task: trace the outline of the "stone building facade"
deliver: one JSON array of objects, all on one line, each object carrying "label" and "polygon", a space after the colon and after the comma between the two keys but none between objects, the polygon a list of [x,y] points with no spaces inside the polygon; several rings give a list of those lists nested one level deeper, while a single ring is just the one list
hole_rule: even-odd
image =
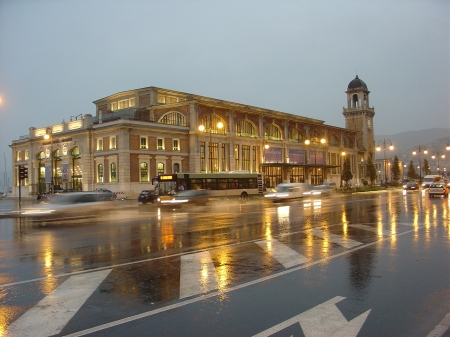
[{"label": "stone building facade", "polygon": [[28,135],[12,142],[13,169],[15,173],[13,193],[17,195],[19,187],[18,165],[27,166],[29,177],[22,182],[21,195],[31,195],[57,188],[71,188],[84,191],[105,188],[118,193],[120,197],[135,198],[141,190],[153,188],[153,180],[158,174],[179,172],[210,173],[225,171],[239,171],[262,172],[266,186],[270,187],[282,182],[306,182],[315,185],[328,181],[339,183],[342,165],[343,153],[349,157],[353,174],[353,184],[359,184],[364,177],[364,164],[369,156],[373,156],[373,123],[374,109],[368,107],[368,88],[358,77],[349,84],[347,91],[348,105],[343,111],[346,121],[346,128],[327,125],[322,120],[186,93],[155,87],[149,87],[121,92],[94,101],[95,114],[87,113],[71,121],[40,128],[30,127]]}]

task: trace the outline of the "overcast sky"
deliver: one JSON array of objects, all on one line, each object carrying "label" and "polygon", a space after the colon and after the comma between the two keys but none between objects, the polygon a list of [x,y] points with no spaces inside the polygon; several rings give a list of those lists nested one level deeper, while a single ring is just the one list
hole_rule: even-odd
[{"label": "overcast sky", "polygon": [[357,74],[367,85],[370,92],[370,105],[375,108],[374,133],[386,135],[407,131],[450,126],[449,103],[449,0],[322,0],[273,0],[181,1],[106,0],[0,0],[0,173],[4,169],[3,152],[11,166],[10,142],[28,134],[29,127],[39,128],[70,120],[70,116],[95,112],[93,101],[121,91],[151,86],[160,87],[324,120],[327,125],[345,127],[342,107],[346,105],[346,91],[348,84]]}]

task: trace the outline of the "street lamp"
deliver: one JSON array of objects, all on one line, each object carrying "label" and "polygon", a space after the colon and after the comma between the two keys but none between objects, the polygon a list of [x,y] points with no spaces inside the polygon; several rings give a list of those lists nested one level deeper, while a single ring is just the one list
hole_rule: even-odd
[{"label": "street lamp", "polygon": [[445,159],[445,154],[442,154],[444,153],[438,151],[437,153],[432,155],[432,159],[437,159],[437,174],[440,175],[439,158],[440,156],[443,159]]},{"label": "street lamp", "polygon": [[[317,171],[317,163],[316,159],[317,155],[317,150],[315,146],[313,146],[314,150],[314,172],[315,174],[313,175],[314,179],[314,182],[310,182],[314,185],[317,185],[318,181],[317,177],[318,175],[316,169]],[[326,140],[323,138],[320,139],[320,144],[322,144],[322,145],[326,143]],[[305,140],[305,144],[308,145],[312,144],[311,143],[311,141],[309,140]],[[322,165],[323,163],[324,157],[323,159],[322,157]],[[315,144],[317,143],[316,141]]]},{"label": "street lamp", "polygon": [[53,193],[54,185],[54,163],[53,144],[53,132],[52,128],[48,128],[46,129],[46,133],[43,138],[47,140],[50,139],[50,155],[49,155],[51,162],[51,193]]},{"label": "street lamp", "polygon": [[[209,168],[210,168],[209,172],[213,172],[213,162],[212,155],[213,151],[212,146],[212,132],[213,128],[212,115],[209,115],[209,124],[207,120],[206,124],[206,126],[202,124],[198,127],[199,131],[204,132],[205,132],[209,125],[209,142],[208,146],[209,150]],[[224,127],[223,123],[219,121],[216,125],[215,132],[218,133],[216,132]]]},{"label": "street lamp", "polygon": [[381,145],[383,145],[384,159],[383,163],[384,169],[384,175],[385,185],[387,185],[387,181],[386,162],[386,145],[389,144],[388,148],[390,149],[388,150],[393,150],[394,148],[393,144],[392,144],[391,140],[387,139],[383,139],[383,140],[378,141],[378,145],[376,148],[377,151],[381,151]]},{"label": "street lamp", "polygon": [[412,154],[414,155],[418,154],[419,156],[419,181],[421,182],[422,165],[421,160],[421,153],[422,149],[424,154],[425,154],[429,153],[428,152],[424,146],[420,145],[416,146],[418,147],[414,147]]},{"label": "street lamp", "polygon": [[342,176],[343,178],[344,162],[346,153],[347,152],[343,151],[341,153],[341,167],[340,184],[341,189],[343,186],[343,180]]}]

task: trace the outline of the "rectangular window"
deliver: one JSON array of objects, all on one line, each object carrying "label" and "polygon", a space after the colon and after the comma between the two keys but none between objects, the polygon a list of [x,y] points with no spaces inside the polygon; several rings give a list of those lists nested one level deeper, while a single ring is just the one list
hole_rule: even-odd
[{"label": "rectangular window", "polygon": [[118,109],[118,104],[117,102],[113,102],[112,104],[111,102],[111,107],[110,107],[112,111],[114,111]]},{"label": "rectangular window", "polygon": [[250,171],[250,146],[246,145],[242,145],[241,150],[242,148],[242,170],[246,170]]},{"label": "rectangular window", "polygon": [[240,170],[239,165],[239,145],[235,145],[235,167],[234,169],[236,170]]},{"label": "rectangular window", "polygon": [[147,137],[140,137],[140,148],[143,149],[148,149],[147,141]]},{"label": "rectangular window", "polygon": [[119,109],[124,109],[129,107],[129,101],[127,100],[123,100],[118,102],[119,104]]},{"label": "rectangular window", "polygon": [[25,160],[29,160],[29,150],[26,150],[25,153]]},{"label": "rectangular window", "polygon": [[258,147],[254,146],[252,148],[252,170],[250,171],[254,172],[257,172],[257,148]]},{"label": "rectangular window", "polygon": [[103,183],[104,181],[103,164],[99,164],[97,167],[97,182],[99,183]]},{"label": "rectangular window", "polygon": [[129,107],[135,107],[135,98],[133,97],[134,98],[130,98],[129,101]]},{"label": "rectangular window", "polygon": [[17,151],[16,156],[17,154],[16,159],[18,161],[22,161],[22,152],[21,151]]},{"label": "rectangular window", "polygon": [[97,139],[97,151],[102,151],[103,149],[103,139]]},{"label": "rectangular window", "polygon": [[160,138],[158,138],[157,141],[157,149],[160,150],[164,150],[164,139]]},{"label": "rectangular window", "polygon": [[114,136],[112,137],[110,137],[110,149],[116,149],[116,137]]},{"label": "rectangular window", "polygon": [[227,171],[227,163],[226,150],[225,143],[222,143],[221,146],[221,170],[223,171]]},{"label": "rectangular window", "polygon": [[117,182],[117,178],[116,163],[114,162],[110,164],[110,182]]},{"label": "rectangular window", "polygon": [[205,142],[201,142],[200,145],[200,168],[201,172],[205,172],[206,171],[205,162]]},{"label": "rectangular window", "polygon": [[174,139],[173,142],[173,149],[174,151],[178,151],[180,150],[179,145],[179,141],[178,139]]}]

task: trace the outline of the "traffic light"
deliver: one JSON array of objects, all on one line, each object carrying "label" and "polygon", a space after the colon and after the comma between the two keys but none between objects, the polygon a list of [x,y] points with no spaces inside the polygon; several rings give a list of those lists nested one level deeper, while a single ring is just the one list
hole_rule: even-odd
[{"label": "traffic light", "polygon": [[19,177],[20,179],[24,179],[28,178],[28,168],[24,167],[26,166],[20,165],[19,166]]}]

